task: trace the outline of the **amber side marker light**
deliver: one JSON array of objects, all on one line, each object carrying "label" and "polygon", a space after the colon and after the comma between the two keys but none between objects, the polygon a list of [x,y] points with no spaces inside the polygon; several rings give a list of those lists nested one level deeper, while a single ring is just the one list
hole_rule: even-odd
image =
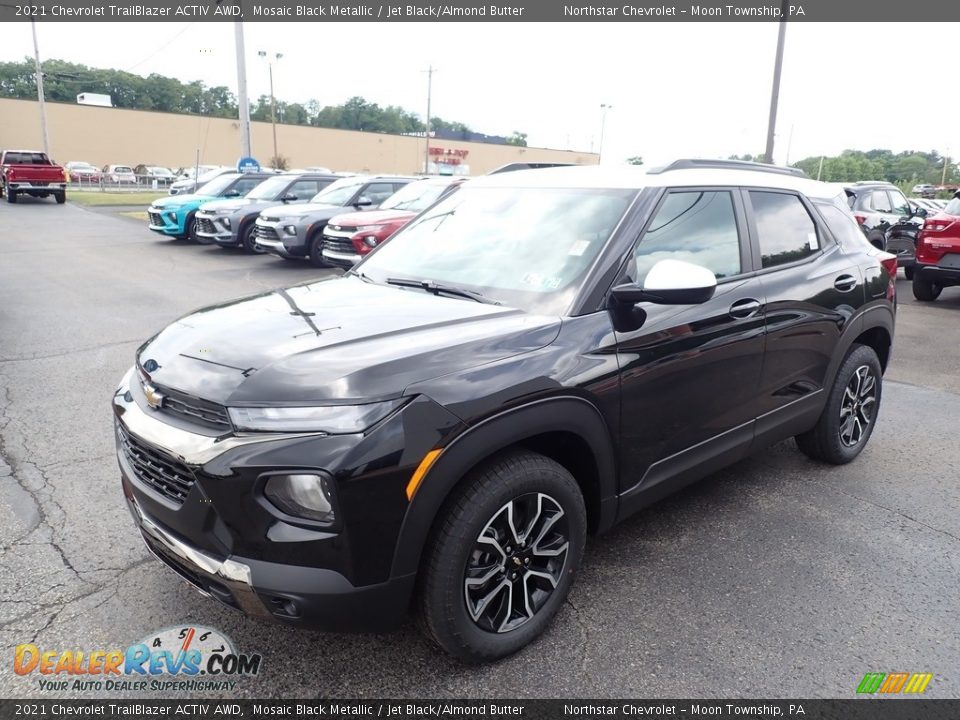
[{"label": "amber side marker light", "polygon": [[436,460],[441,453],[441,449],[435,449],[430,451],[424,456],[407,485],[406,490],[406,495],[409,502],[413,497],[425,476]]}]

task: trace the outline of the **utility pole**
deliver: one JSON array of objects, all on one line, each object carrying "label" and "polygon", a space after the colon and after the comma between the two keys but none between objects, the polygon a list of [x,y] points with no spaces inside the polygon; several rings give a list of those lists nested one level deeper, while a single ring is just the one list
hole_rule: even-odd
[{"label": "utility pole", "polygon": [[429,174],[430,150],[431,109],[432,89],[432,76],[435,71],[431,63],[427,71],[425,71],[428,75],[428,88],[425,133],[425,151],[424,174]]},{"label": "utility pole", "polygon": [[602,162],[602,158],[605,124],[606,114],[613,106],[605,103],[600,105],[602,111],[601,126],[599,139],[598,158],[598,165]]},{"label": "utility pole", "polygon": [[948,161],[949,147],[948,150],[948,154],[944,156],[943,170],[942,173],[941,186],[945,185],[946,183],[947,165]]},{"label": "utility pole", "polygon": [[235,29],[236,58],[237,64],[239,120],[240,128],[241,158],[252,157],[252,150],[250,130],[250,111],[247,90],[245,45],[244,41],[243,24],[240,20],[234,23]]},{"label": "utility pole", "polygon": [[781,19],[779,25],[779,29],[770,106],[768,129],[764,162],[769,164],[773,163],[774,140],[780,85],[786,29],[786,18],[788,10],[788,0],[783,0],[781,7]]},{"label": "utility pole", "polygon": [[34,50],[35,68],[35,75],[36,81],[41,124],[43,148],[43,152],[49,156],[49,139],[45,103],[43,81],[43,76],[40,59],[35,19],[31,18],[31,25]]},{"label": "utility pole", "polygon": [[822,155],[820,159],[818,171],[817,176],[817,181],[820,181],[822,173],[824,161],[824,156]]},{"label": "utility pole", "polygon": [[267,59],[269,71],[270,94],[271,102],[271,116],[273,139],[273,164],[276,165],[279,160],[276,124],[276,107],[273,80],[272,68],[274,60],[278,61],[284,56],[280,53],[275,53],[272,60],[269,56],[267,52],[262,50],[257,53],[261,57]]}]

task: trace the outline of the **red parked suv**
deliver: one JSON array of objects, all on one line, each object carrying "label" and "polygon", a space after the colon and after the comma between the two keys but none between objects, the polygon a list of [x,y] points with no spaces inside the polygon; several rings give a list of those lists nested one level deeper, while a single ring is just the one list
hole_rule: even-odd
[{"label": "red parked suv", "polygon": [[960,192],[948,204],[942,212],[925,219],[923,228],[919,235],[916,253],[916,263],[913,279],[913,292],[916,299],[923,301],[935,301],[944,287],[960,285]]}]

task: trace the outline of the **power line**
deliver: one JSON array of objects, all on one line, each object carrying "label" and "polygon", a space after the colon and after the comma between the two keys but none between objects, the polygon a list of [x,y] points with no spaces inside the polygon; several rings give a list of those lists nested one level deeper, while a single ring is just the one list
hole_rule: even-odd
[{"label": "power line", "polygon": [[125,69],[124,72],[129,72],[140,65],[151,59],[171,44],[193,26],[194,22],[190,22],[182,29],[173,36],[166,42],[149,55],[133,65]]}]

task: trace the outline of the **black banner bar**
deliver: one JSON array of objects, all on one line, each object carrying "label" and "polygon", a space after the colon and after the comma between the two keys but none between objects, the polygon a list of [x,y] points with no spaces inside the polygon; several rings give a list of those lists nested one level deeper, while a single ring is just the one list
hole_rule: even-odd
[{"label": "black banner bar", "polygon": [[587,2],[571,0],[494,0],[490,2],[464,1],[452,4],[422,0],[387,2],[364,0],[196,0],[192,3],[173,0],[35,0],[0,0],[0,21],[79,22],[143,21],[260,22],[485,22],[776,22],[784,18],[796,22],[939,22],[960,20],[960,3],[945,3],[941,0],[914,0],[908,3],[890,0],[789,0],[785,5],[778,0],[666,0]]},{"label": "black banner bar", "polygon": [[274,720],[291,720],[307,717],[333,720],[434,718],[438,720],[458,720],[462,718],[519,718],[553,720],[564,718],[591,720],[614,718],[716,718],[723,719],[764,718],[799,718],[805,720],[954,720],[960,716],[960,700],[894,699],[867,698],[844,700],[625,700],[621,699],[569,700],[271,700],[225,701],[197,698],[174,700],[0,700],[1,719],[92,718],[111,720],[152,718],[270,718]]}]

